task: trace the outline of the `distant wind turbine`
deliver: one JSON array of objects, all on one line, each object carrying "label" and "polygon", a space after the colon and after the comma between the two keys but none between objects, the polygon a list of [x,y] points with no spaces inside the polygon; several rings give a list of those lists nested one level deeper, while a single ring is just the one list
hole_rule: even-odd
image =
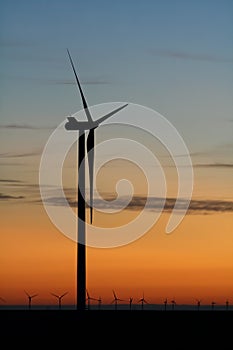
[{"label": "distant wind turbine", "polygon": [[229,302],[230,301],[226,300],[226,310],[230,309],[229,308]]},{"label": "distant wind turbine", "polygon": [[214,310],[214,307],[216,303],[217,302],[213,301],[211,303],[211,309]]},{"label": "distant wind turbine", "polygon": [[133,297],[130,297],[129,300],[129,305],[131,311],[132,307]]},{"label": "distant wind turbine", "polygon": [[100,296],[99,295],[98,302],[98,309],[100,309],[101,308],[102,300]]},{"label": "distant wind turbine", "polygon": [[24,290],[25,294],[27,295],[29,304],[28,305],[30,310],[31,308],[31,304],[32,298],[37,297],[35,296],[39,296],[37,295],[39,294],[29,295],[27,291]]},{"label": "distant wind turbine", "polygon": [[112,301],[112,303],[115,303],[115,310],[117,310],[118,301],[125,301],[123,300],[118,298],[114,290],[111,292],[113,292],[114,298]]},{"label": "distant wind turbine", "polygon": [[[93,188],[94,166],[95,129],[103,122],[127,106],[129,104],[125,104],[118,108],[101,117],[97,120],[93,120],[86,100],[79,81],[69,50],[67,49],[69,58],[81,97],[82,103],[87,119],[86,121],[78,121],[73,117],[67,117],[68,121],[65,125],[66,130],[79,131],[78,142],[78,212],[77,245],[77,309],[81,310],[85,310],[86,304],[86,229],[86,214],[85,209],[86,205],[85,194],[85,163],[86,147],[87,150],[89,170],[90,190],[90,222],[92,225],[93,215]],[[87,141],[86,139],[86,131],[88,131]],[[81,165],[84,160],[84,164],[82,167]]]},{"label": "distant wind turbine", "polygon": [[197,310],[199,311],[200,310],[201,300],[200,299],[196,299],[197,305]]},{"label": "distant wind turbine", "polygon": [[87,297],[86,299],[88,303],[88,307],[87,307],[89,311],[90,307],[90,302],[91,300],[98,301],[98,299],[91,297],[88,291],[86,289]]},{"label": "distant wind turbine", "polygon": [[173,299],[172,301],[171,299],[172,309],[173,310],[174,310],[176,303],[175,299]]},{"label": "distant wind turbine", "polygon": [[144,308],[144,303],[148,304],[149,303],[145,300],[144,296],[144,292],[143,295],[143,297],[141,299],[140,298],[138,302],[142,304],[141,305],[142,311]]},{"label": "distant wind turbine", "polygon": [[50,294],[58,299],[58,301],[59,309],[61,309],[61,301],[64,296],[68,294],[68,292],[65,292],[65,293],[61,295],[57,295],[57,294],[52,293]]},{"label": "distant wind turbine", "polygon": [[168,299],[167,301],[167,297],[164,301],[164,308],[165,312],[167,308]]}]

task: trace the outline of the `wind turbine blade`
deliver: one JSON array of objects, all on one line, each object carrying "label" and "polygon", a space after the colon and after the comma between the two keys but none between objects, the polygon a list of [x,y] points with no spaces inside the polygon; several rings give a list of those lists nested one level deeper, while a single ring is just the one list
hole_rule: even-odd
[{"label": "wind turbine blade", "polygon": [[61,299],[63,297],[67,294],[69,293],[67,292],[65,292],[65,293],[61,295]]},{"label": "wind turbine blade", "polygon": [[93,213],[93,186],[94,168],[94,154],[95,136],[94,132],[95,134],[94,128],[90,130],[87,139],[87,149],[89,168],[89,173],[90,191],[90,222],[92,225]]},{"label": "wind turbine blade", "polygon": [[30,297],[32,298],[38,296],[38,294],[35,294]]},{"label": "wind turbine blade", "polygon": [[54,296],[58,298],[59,298],[59,296],[53,293],[50,294]]},{"label": "wind turbine blade", "polygon": [[29,297],[31,296],[24,290],[25,294]]},{"label": "wind turbine blade", "polygon": [[115,291],[113,289],[113,294],[115,299],[117,299],[117,297]]},{"label": "wind turbine blade", "polygon": [[124,105],[116,109],[102,117],[101,116],[98,120],[94,121],[99,124],[106,120],[107,119],[121,110],[127,106],[129,105],[127,104]]},{"label": "wind turbine blade", "polygon": [[88,110],[88,106],[82,90],[81,85],[78,78],[73,62],[70,54],[69,50],[67,49],[68,54],[72,68],[74,73],[79,90],[81,97],[83,106],[88,120],[88,122],[92,122],[92,120],[89,109]]}]

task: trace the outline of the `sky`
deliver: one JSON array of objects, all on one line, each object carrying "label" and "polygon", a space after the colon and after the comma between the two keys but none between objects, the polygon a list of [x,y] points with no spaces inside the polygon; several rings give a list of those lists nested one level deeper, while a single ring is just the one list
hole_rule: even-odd
[{"label": "sky", "polygon": [[[172,235],[166,235],[165,230],[177,192],[177,175],[172,162],[159,144],[147,134],[141,135],[141,142],[159,157],[166,175],[168,191],[164,210],[156,223],[139,239],[124,246],[106,249],[87,247],[87,286],[91,294],[111,303],[113,288],[125,299],[132,295],[139,299],[143,292],[151,302],[161,302],[167,297],[181,303],[185,302],[192,303],[198,297],[208,303],[214,299],[220,304],[228,298],[233,304],[233,238],[232,234],[233,188],[232,176],[233,164],[233,113],[233,69],[233,5],[231,0],[216,1],[153,0],[137,1],[62,1],[8,1],[2,0],[0,14],[0,128],[1,142],[0,163],[1,173],[0,180],[1,192],[0,296],[10,304],[26,303],[24,289],[31,293],[40,293],[35,303],[54,303],[50,292],[61,294],[67,290],[66,301],[71,304],[75,303],[76,273],[76,251],[75,242],[64,235],[50,220],[41,201],[39,187],[39,170],[42,152],[53,130],[71,115],[80,111],[82,106],[66,50],[70,51],[88,102],[90,106],[115,102],[125,102],[149,108],[160,114],[174,126],[185,142],[193,164],[194,184],[190,209]],[[101,227],[114,227],[139,215],[146,190],[146,181],[141,171],[130,164],[115,160],[102,167],[97,180],[98,189],[109,200],[116,192],[113,184],[121,178],[129,178],[135,186],[136,196],[128,208],[121,213],[110,214],[96,211],[95,224]],[[74,211],[76,177],[75,146],[65,161],[63,171],[64,189]],[[143,122],[149,131],[155,128],[144,114]],[[135,130],[130,130],[128,135],[132,138],[135,132],[138,141],[140,136]],[[144,220],[148,222],[153,214],[149,209]],[[127,134],[127,130],[116,130],[117,135]],[[97,135],[101,141],[105,136],[104,130]],[[120,147],[114,150],[115,154],[125,152]],[[111,158],[113,150],[108,149]]]}]

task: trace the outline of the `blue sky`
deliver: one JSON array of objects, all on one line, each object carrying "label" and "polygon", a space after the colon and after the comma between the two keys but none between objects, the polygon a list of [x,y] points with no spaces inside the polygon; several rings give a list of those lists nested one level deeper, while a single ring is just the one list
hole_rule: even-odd
[{"label": "blue sky", "polygon": [[48,136],[44,130],[32,135],[29,129],[12,130],[6,126],[56,126],[68,115],[81,109],[80,99],[75,86],[73,74],[67,57],[66,48],[70,50],[84,88],[87,99],[90,105],[114,101],[125,101],[140,104],[154,109],[171,121],[181,134],[192,153],[209,156],[209,162],[232,163],[233,101],[232,97],[233,87],[233,2],[225,0],[221,1],[148,0],[142,1],[76,1],[72,0],[62,1],[13,1],[1,1],[0,30],[1,34],[0,73],[0,110],[2,133],[2,148],[6,153],[13,151],[16,132],[19,142],[25,137],[29,140],[34,140],[33,149],[41,146]]}]

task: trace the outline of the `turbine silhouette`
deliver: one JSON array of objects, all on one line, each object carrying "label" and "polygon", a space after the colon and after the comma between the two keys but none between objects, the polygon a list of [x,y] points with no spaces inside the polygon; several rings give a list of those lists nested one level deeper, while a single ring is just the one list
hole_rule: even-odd
[{"label": "turbine silhouette", "polygon": [[196,299],[197,305],[197,310],[199,311],[200,310],[201,300],[200,299]]},{"label": "turbine silhouette", "polygon": [[123,300],[118,298],[114,290],[111,292],[113,292],[114,298],[112,301],[112,303],[115,303],[115,310],[117,310],[118,301],[125,301]]},{"label": "turbine silhouette", "polygon": [[214,307],[216,303],[217,302],[213,301],[211,303],[211,309],[214,310]]},{"label": "turbine silhouette", "polygon": [[129,300],[129,305],[131,311],[132,307],[133,297],[130,297]]},{"label": "turbine silhouette", "polygon": [[91,297],[88,291],[86,289],[87,297],[86,299],[88,303],[87,309],[89,310],[90,308],[90,302],[91,300],[98,301],[98,299]]},{"label": "turbine silhouette", "polygon": [[139,299],[138,303],[141,303],[141,307],[143,311],[144,308],[144,303],[148,304],[149,303],[145,300],[144,295],[144,294],[143,292],[143,297],[140,299]]},{"label": "turbine silhouette", "polygon": [[6,303],[6,300],[2,297],[0,297],[0,301],[4,303]]},{"label": "turbine silhouette", "polygon": [[64,296],[68,294],[68,292],[65,292],[65,293],[61,295],[57,295],[57,294],[52,293],[50,294],[58,299],[58,301],[59,309],[61,309],[61,301]]},{"label": "turbine silhouette", "polygon": [[229,308],[229,302],[230,301],[226,300],[226,310],[230,309]]},{"label": "turbine silhouette", "polygon": [[29,301],[28,306],[30,310],[31,308],[31,302],[34,297],[38,296],[38,294],[30,295],[29,295],[27,291],[24,290],[24,291],[28,298],[28,303]]},{"label": "turbine silhouette", "polygon": [[172,310],[174,310],[176,303],[175,299],[173,297],[173,300],[171,300],[172,308]]},{"label": "turbine silhouette", "polygon": [[99,295],[98,302],[98,309],[100,309],[101,308],[102,300],[100,296]]},{"label": "turbine silhouette", "polygon": [[164,301],[164,308],[165,312],[167,308],[168,299],[167,301],[167,297]]},{"label": "turbine silhouette", "polygon": [[[65,126],[66,130],[79,131],[78,144],[78,216],[77,251],[77,309],[85,310],[85,304],[86,298],[85,294],[86,290],[86,218],[85,207],[86,203],[85,198],[85,164],[81,167],[82,161],[85,162],[86,147],[87,151],[89,170],[90,194],[90,222],[92,225],[93,217],[93,189],[94,167],[94,158],[95,136],[95,129],[103,122],[127,106],[129,104],[124,104],[124,105],[101,117],[97,120],[93,120],[86,100],[79,81],[69,50],[67,49],[68,56],[75,76],[79,92],[81,96],[82,103],[87,119],[86,121],[78,121],[73,117],[67,117],[68,121]],[[85,135],[86,131],[89,131],[87,138],[87,141]]]}]

